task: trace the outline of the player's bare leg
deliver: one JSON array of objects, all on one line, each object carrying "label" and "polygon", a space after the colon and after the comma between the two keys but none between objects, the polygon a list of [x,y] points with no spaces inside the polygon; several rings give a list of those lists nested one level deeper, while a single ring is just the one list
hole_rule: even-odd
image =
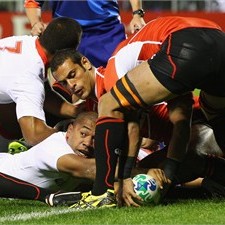
[{"label": "player's bare leg", "polygon": [[[135,88],[138,93],[142,99],[146,104],[150,106],[157,103],[176,97],[177,95],[173,94],[160,83],[153,74],[149,66],[148,62],[143,62],[143,63],[136,67],[127,74],[127,77],[130,79],[131,83],[135,85]],[[112,116],[116,118],[123,118],[123,114],[118,111],[120,107],[120,106],[116,100],[112,97],[111,92],[109,92],[105,94],[100,98],[98,111],[99,113],[99,117],[106,116]],[[123,107],[127,107],[126,103],[122,103]]]}]

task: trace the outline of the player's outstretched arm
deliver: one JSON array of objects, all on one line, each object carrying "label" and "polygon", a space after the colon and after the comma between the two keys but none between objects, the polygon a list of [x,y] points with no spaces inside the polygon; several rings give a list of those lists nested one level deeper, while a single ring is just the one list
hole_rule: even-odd
[{"label": "player's outstretched arm", "polygon": [[173,130],[172,134],[168,148],[167,158],[170,158],[179,162],[182,162],[185,156],[189,142],[190,138],[191,129],[192,107],[193,102],[192,93],[189,93],[182,96],[177,97],[170,101],[168,101],[169,117],[170,121],[173,125]]},{"label": "player's outstretched arm", "polygon": [[57,167],[59,171],[69,173],[73,176],[75,177],[86,178],[93,180],[95,179],[96,171],[95,163],[95,159],[93,158],[85,158],[82,156],[77,155],[73,154],[67,154],[60,157],[57,162]]}]

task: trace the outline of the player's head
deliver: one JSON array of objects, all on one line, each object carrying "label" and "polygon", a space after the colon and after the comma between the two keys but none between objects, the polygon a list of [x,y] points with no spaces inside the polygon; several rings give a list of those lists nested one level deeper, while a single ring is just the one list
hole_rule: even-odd
[{"label": "player's head", "polygon": [[56,52],[53,57],[50,64],[51,72],[53,76],[56,81],[67,89],[71,94],[76,95],[80,99],[86,99],[93,95],[94,95],[95,81],[95,70],[93,66],[89,60],[84,56],[80,53],[74,49],[64,49]]},{"label": "player's head", "polygon": [[96,121],[98,116],[96,112],[92,112],[91,111],[87,112],[83,112],[79,114],[78,115],[74,121],[74,122],[69,125],[66,134],[67,142],[70,146],[76,153],[81,154],[87,157],[89,157],[93,155],[94,140]]},{"label": "player's head", "polygon": [[65,17],[60,17],[52,20],[48,25],[39,39],[41,44],[48,52],[48,53],[53,55],[58,50],[59,50],[67,48],[72,48],[76,49],[80,42],[82,31],[81,27],[79,23],[73,19]]},{"label": "player's head", "polygon": [[77,64],[81,66],[82,68],[82,62],[81,64],[82,57],[85,57],[82,54],[73,48],[69,48],[71,49],[64,49],[57,51],[55,55],[54,55],[50,64],[51,72],[54,73],[58,68],[60,66],[68,59],[69,59],[75,64]]}]

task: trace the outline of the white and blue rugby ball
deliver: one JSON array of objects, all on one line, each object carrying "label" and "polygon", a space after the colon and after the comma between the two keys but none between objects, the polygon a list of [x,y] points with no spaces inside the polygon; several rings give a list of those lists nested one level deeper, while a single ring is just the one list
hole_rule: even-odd
[{"label": "white and blue rugby ball", "polygon": [[142,198],[143,202],[143,204],[148,204],[152,203],[156,204],[159,202],[160,196],[160,192],[159,187],[154,178],[146,174],[139,174],[134,177],[133,178],[134,190],[136,194]]}]

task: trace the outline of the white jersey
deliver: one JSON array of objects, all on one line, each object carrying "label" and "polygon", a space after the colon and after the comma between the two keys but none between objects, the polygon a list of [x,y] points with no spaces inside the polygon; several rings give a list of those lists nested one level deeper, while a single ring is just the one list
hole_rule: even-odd
[{"label": "white jersey", "polygon": [[40,187],[51,189],[53,191],[57,191],[61,189],[65,182],[71,181],[71,175],[64,173],[58,171],[57,166],[57,160],[62,156],[68,154],[75,154],[71,147],[67,144],[64,132],[58,132],[53,134],[40,143],[34,146],[27,151],[12,155],[8,153],[0,153],[0,172],[4,173],[17,178],[28,182],[36,185]]},{"label": "white jersey", "polygon": [[16,106],[17,119],[18,119],[24,116],[33,116],[42,120],[46,120],[45,119],[43,108],[44,97],[45,65],[47,62],[47,58],[41,46],[40,45],[37,37],[34,37],[25,35],[23,36],[14,36],[6,38],[0,39],[0,104],[5,104],[15,102]]}]

